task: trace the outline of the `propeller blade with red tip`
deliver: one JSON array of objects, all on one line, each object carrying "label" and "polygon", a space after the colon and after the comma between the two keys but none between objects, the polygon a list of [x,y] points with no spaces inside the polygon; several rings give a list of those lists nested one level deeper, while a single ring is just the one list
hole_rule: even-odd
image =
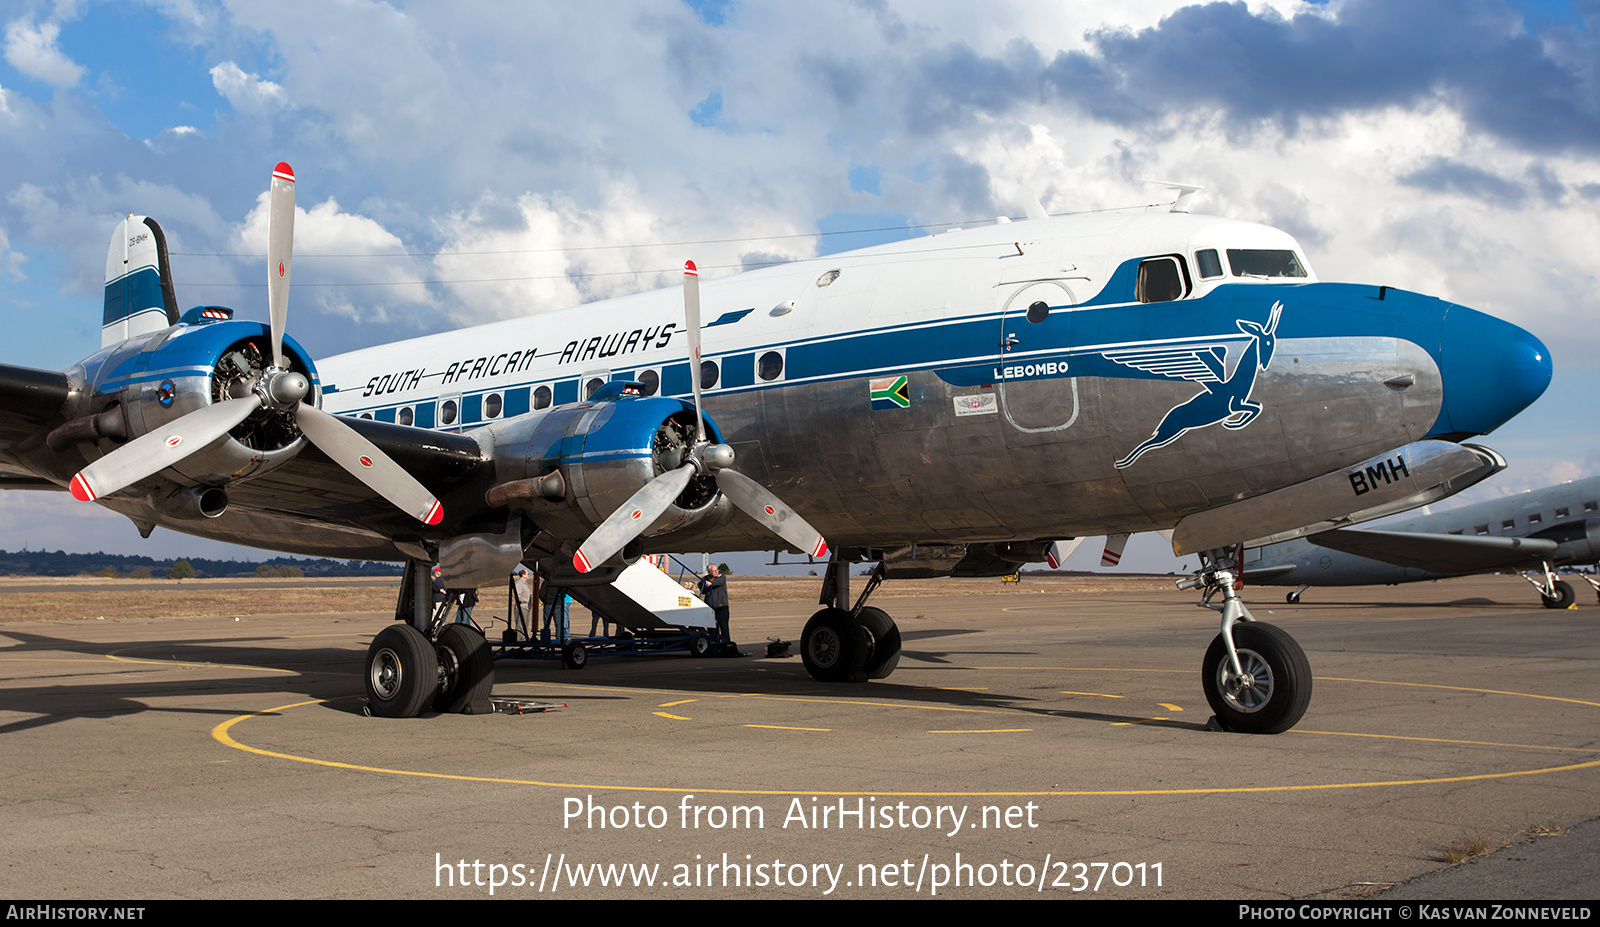
[{"label": "propeller blade with red tip", "polygon": [[192,453],[207,446],[223,436],[261,406],[261,399],[253,394],[247,397],[211,404],[184,415],[165,426],[157,428],[121,446],[87,466],[73,477],[70,486],[71,494],[81,501],[91,501],[122,489],[181,461]]},{"label": "propeller blade with red tip", "polygon": [[1046,553],[1046,561],[1051,569],[1058,569],[1077,548],[1084,542],[1085,538],[1080,537],[1052,542]]},{"label": "propeller blade with red tip", "polygon": [[592,532],[574,556],[574,567],[581,573],[586,573],[621,550],[654,522],[684,490],[697,470],[693,464],[687,464],[657,476],[639,490]]},{"label": "propeller blade with red tip", "polygon": [[706,439],[704,427],[701,379],[701,343],[699,281],[697,268],[693,261],[685,261],[684,274],[684,294],[686,329],[689,341],[690,370],[696,419],[696,444],[704,443]]},{"label": "propeller blade with red tip", "polygon": [[428,525],[440,524],[443,516],[442,506],[433,493],[369,441],[332,414],[302,403],[296,412],[296,421],[306,438],[331,459],[373,490],[402,510]]},{"label": "propeller blade with red tip", "polygon": [[741,510],[798,550],[817,559],[827,554],[827,545],[821,534],[800,516],[768,490],[755,481],[731,469],[723,469],[716,473],[718,488]]},{"label": "propeller blade with red tip", "polygon": [[288,294],[292,267],[295,208],[295,178],[291,167],[285,162],[279,162],[274,168],[269,190],[268,271],[269,312],[274,367],[286,368],[282,347],[286,324]]}]

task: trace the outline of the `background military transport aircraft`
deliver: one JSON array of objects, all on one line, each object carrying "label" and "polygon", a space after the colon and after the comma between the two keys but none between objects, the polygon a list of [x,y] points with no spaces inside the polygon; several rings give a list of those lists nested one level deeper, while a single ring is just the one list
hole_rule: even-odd
[{"label": "background military transport aircraft", "polygon": [[[1395,584],[1470,574],[1519,571],[1536,587],[1546,608],[1567,608],[1576,601],[1572,585],[1555,577],[1557,567],[1600,562],[1600,479],[1599,475],[1441,512],[1425,514],[1375,530],[1333,530],[1306,539],[1271,545],[1246,554],[1245,571],[1248,582],[1298,587],[1285,597],[1294,605],[1308,587],[1319,586]],[[1600,594],[1600,583],[1588,575],[1582,577]]]},{"label": "background military transport aircraft", "polygon": [[1221,630],[1204,659],[1202,682],[1221,723],[1237,731],[1278,732],[1293,726],[1309,703],[1312,678],[1303,650],[1282,630],[1256,622],[1235,593],[1236,545],[1288,539],[1413,507],[1451,494],[1505,465],[1495,453],[1460,441],[1495,429],[1542,394],[1552,374],[1546,347],[1520,328],[1462,306],[1383,286],[1320,283],[1292,237],[1262,225],[1187,214],[1188,188],[1170,211],[1051,218],[1033,203],[1028,217],[706,281],[688,264],[684,286],[362,350],[316,363],[286,332],[295,178],[282,163],[271,179],[268,325],[211,306],[178,312],[156,223],[131,216],[111,241],[102,350],[64,372],[0,367],[0,466],[127,515],[146,533],[158,525],[210,538],[305,554],[408,562],[396,622],[373,639],[365,672],[371,709],[389,717],[463,708],[486,695],[493,670],[483,638],[433,619],[427,566],[440,562],[452,589],[503,578],[519,562],[534,564],[559,585],[608,584],[641,553],[787,547],[817,556],[833,547],[818,611],[803,628],[804,665],[817,679],[858,681],[890,674],[901,651],[893,618],[848,593],[851,563],[878,561],[878,572],[1006,573],[1073,537],[1164,531],[1178,553],[1200,552],[1203,568],[1189,584],[1221,598]]}]

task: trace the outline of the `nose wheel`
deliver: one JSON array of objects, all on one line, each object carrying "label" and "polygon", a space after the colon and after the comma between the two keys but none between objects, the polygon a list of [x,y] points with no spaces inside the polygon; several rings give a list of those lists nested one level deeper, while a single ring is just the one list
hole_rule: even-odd
[{"label": "nose wheel", "polygon": [[[1179,588],[1203,588],[1202,605],[1222,612],[1222,628],[1206,652],[1202,667],[1202,685],[1217,722],[1226,730],[1243,733],[1274,734],[1291,729],[1308,709],[1312,692],[1312,673],[1304,651],[1288,633],[1273,625],[1254,620],[1238,594],[1234,569],[1238,556],[1232,549],[1209,551],[1203,558],[1205,566],[1196,577],[1179,582]],[[1218,593],[1224,598],[1219,606],[1210,602]]]}]

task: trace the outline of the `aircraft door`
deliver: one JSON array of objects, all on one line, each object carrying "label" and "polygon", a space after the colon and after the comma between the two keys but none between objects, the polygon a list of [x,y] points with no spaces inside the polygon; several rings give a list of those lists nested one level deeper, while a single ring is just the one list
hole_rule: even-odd
[{"label": "aircraft door", "polygon": [[1025,432],[1059,431],[1073,426],[1079,415],[1078,380],[1068,375],[1068,355],[1071,349],[1074,295],[1064,281],[1033,281],[1008,288],[1001,316],[1000,351],[996,376],[1001,405],[1008,423]]}]

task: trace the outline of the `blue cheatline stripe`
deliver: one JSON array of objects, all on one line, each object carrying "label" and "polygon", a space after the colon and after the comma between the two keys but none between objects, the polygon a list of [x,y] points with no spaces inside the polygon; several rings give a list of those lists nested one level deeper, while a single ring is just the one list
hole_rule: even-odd
[{"label": "blue cheatline stripe", "polygon": [[[782,379],[749,387],[719,389],[716,394],[797,384],[935,369],[945,381],[961,386],[992,381],[1003,327],[1023,340],[1019,351],[1008,354],[1008,364],[1069,359],[1068,370],[1053,375],[1138,379],[1178,380],[1177,369],[1168,374],[1126,366],[1102,357],[1100,352],[1121,347],[1188,340],[1243,341],[1237,320],[1266,321],[1273,303],[1281,300],[1286,308],[1276,334],[1279,339],[1371,336],[1392,337],[1418,344],[1438,362],[1441,357],[1440,324],[1451,303],[1391,288],[1383,301],[1376,298],[1377,287],[1352,284],[1306,283],[1222,285],[1202,298],[1155,303],[1114,302],[1126,265],[1092,301],[1051,313],[1044,323],[1034,324],[995,312],[977,316],[894,325],[786,344],[774,343],[708,359],[723,362],[768,347],[786,347],[786,368]],[[681,396],[690,392],[688,363],[662,363],[662,395]],[[556,404],[576,401],[576,381],[548,377],[519,385],[556,384]]]}]

